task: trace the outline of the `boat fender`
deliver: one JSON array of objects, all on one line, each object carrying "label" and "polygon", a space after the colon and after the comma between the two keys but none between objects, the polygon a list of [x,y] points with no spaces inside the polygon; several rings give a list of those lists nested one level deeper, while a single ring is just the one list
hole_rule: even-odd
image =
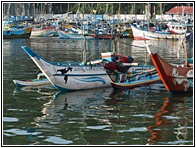
[{"label": "boat fender", "polygon": [[108,62],[110,63],[105,63],[104,68],[107,70],[113,71],[117,70],[117,64],[114,62]]}]

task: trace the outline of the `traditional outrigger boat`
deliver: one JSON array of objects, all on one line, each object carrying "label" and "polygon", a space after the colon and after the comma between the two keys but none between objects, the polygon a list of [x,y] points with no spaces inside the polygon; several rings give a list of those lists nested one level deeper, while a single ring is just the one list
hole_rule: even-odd
[{"label": "traditional outrigger boat", "polygon": [[188,64],[172,65],[168,63],[160,57],[157,53],[153,53],[150,49],[148,45],[146,45],[147,50],[157,71],[167,91],[173,94],[184,93],[192,93],[193,91],[193,69],[192,65],[189,66]]},{"label": "traditional outrigger boat", "polygon": [[[150,69],[154,66],[148,66],[144,65],[138,66],[131,66],[134,64],[131,60],[131,58],[124,56],[120,57],[119,55],[116,56],[113,52],[103,53],[102,54],[102,59],[94,61],[82,63],[77,63],[73,64],[56,62],[49,62],[26,46],[22,46],[22,48],[31,58],[39,68],[53,85],[55,87],[60,90],[77,90],[97,88],[103,87],[107,87],[111,86],[111,82],[117,82],[124,81],[123,78],[127,76],[125,75],[130,75],[134,73],[135,72],[140,72],[149,69]],[[119,65],[115,62],[116,58],[127,64],[129,66],[123,66]]]}]

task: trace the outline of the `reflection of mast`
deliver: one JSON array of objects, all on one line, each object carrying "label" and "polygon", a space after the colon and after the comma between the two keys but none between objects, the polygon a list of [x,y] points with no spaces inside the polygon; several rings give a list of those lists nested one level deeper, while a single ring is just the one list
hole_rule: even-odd
[{"label": "reflection of mast", "polygon": [[25,12],[25,4],[23,2],[22,7],[22,15],[23,17],[26,13]]},{"label": "reflection of mast", "polygon": [[[173,120],[172,119],[164,118],[164,116],[168,116],[172,114],[173,115],[172,113],[180,112],[187,113],[184,111],[186,108],[182,106],[185,104],[185,98],[181,97],[178,97],[174,98],[165,98],[164,104],[163,105],[160,110],[156,114],[154,117],[156,121],[156,124],[147,127],[148,130],[151,134],[151,138],[148,139],[148,144],[151,144],[155,142],[160,142],[158,141],[164,140],[165,136],[166,138],[168,134],[166,131],[167,130],[158,130],[155,128],[162,126],[168,126],[174,124]],[[183,116],[184,118],[179,121],[185,123],[185,125],[184,127],[182,126],[178,128],[178,132],[175,132],[177,139],[180,140],[179,135],[182,135],[185,140],[187,138],[186,134],[187,136],[187,121],[188,119],[184,117],[186,116],[184,115],[184,116],[181,114],[175,116]],[[179,124],[178,124],[179,126],[181,125]]]}]

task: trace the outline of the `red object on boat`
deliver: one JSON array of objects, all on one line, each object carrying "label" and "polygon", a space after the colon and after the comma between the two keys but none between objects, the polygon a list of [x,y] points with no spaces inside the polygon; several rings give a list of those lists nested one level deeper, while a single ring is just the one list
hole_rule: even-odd
[{"label": "red object on boat", "polygon": [[179,66],[175,65],[172,65],[163,60],[157,53],[152,53],[147,45],[146,46],[148,51],[154,65],[158,73],[158,74],[162,81],[167,91],[173,94],[182,93],[188,93],[193,92],[193,67],[184,66],[180,65]]},{"label": "red object on boat", "polygon": [[152,27],[147,30],[151,31],[154,31],[154,27]]},{"label": "red object on boat", "polygon": [[132,57],[128,56],[121,56],[120,58],[120,62],[125,63],[133,63],[134,61],[134,59]]},{"label": "red object on boat", "polygon": [[104,66],[105,69],[113,71],[117,70],[117,64],[114,62],[109,62],[111,63],[106,63]]},{"label": "red object on boat", "polygon": [[178,33],[172,30],[169,31],[173,34],[177,34]]}]

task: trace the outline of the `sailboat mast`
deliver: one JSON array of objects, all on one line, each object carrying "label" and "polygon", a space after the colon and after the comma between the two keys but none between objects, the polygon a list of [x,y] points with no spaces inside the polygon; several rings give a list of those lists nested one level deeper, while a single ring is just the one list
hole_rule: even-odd
[{"label": "sailboat mast", "polygon": [[185,34],[184,41],[183,45],[184,43],[184,47],[185,57],[185,65],[187,68],[188,64],[188,54],[187,56],[188,52],[187,54],[186,41],[186,32]]},{"label": "sailboat mast", "polygon": [[84,47],[83,58],[83,62],[85,65],[87,61],[86,56],[86,36],[84,32],[84,28],[83,24],[84,18],[84,8],[85,4],[83,4],[83,15],[82,26],[82,30],[84,37]]},{"label": "sailboat mast", "polygon": [[119,21],[120,15],[120,4],[119,2],[119,7],[117,17],[118,15],[118,50],[117,48],[118,52],[119,55],[120,52],[120,46],[119,48],[120,42],[120,25]]},{"label": "sailboat mast", "polygon": [[[116,52],[116,47],[117,49],[116,45],[117,47],[116,42],[117,44],[116,38],[116,36],[113,41],[114,43],[113,53],[114,52]],[[114,21],[114,14],[113,16],[114,12],[113,7],[114,9],[113,5],[115,4],[112,4],[112,18]],[[114,23],[112,23],[111,35],[113,35]]]}]

